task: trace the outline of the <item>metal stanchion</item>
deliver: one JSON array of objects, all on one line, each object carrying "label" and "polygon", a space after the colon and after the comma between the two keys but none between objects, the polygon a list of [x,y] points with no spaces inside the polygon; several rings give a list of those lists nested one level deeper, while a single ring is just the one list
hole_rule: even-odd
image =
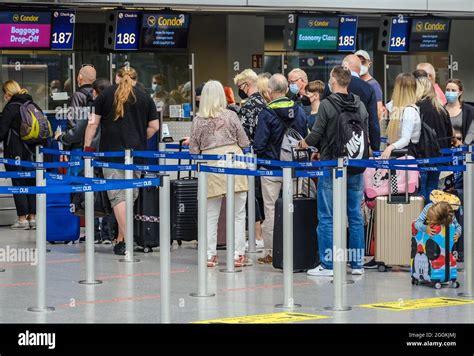
[{"label": "metal stanchion", "polygon": [[[346,257],[348,256],[347,231],[347,225],[348,227],[347,220],[347,175],[348,174],[344,173],[342,178],[343,186],[343,192],[345,192],[341,197],[341,209],[343,213],[343,219],[344,223],[339,226],[341,230],[342,242],[342,249],[344,252],[344,256]],[[347,278],[347,262],[345,261],[343,265],[344,272],[343,275],[343,284],[354,284],[354,280]],[[341,159],[343,165],[348,166],[345,163],[345,159]],[[347,167],[344,171],[347,172]]]},{"label": "metal stanchion", "polygon": [[[102,281],[95,279],[95,272],[94,249],[94,192],[85,192],[85,211],[86,245],[86,279],[79,281],[80,284],[93,285],[102,283]],[[84,157],[84,176],[88,178],[93,178],[94,174],[93,175],[92,159],[89,157]]]},{"label": "metal stanchion", "polygon": [[170,323],[170,301],[171,297],[170,284],[171,273],[170,250],[170,240],[171,236],[170,225],[170,179],[169,175],[162,175],[161,178],[162,182],[160,187],[159,198],[160,224],[159,228],[160,234],[160,303],[161,307],[160,314],[162,323]]},{"label": "metal stanchion", "polygon": [[[255,176],[248,176],[248,183],[249,187],[247,203],[248,205],[248,253],[257,253],[256,248],[255,227],[256,223],[255,220],[256,216],[255,205]],[[256,164],[256,156],[253,152],[253,148],[248,156],[251,161],[248,166],[251,170],[255,170],[257,165]]]},{"label": "metal stanchion", "polygon": [[463,181],[464,185],[463,190],[464,202],[463,200],[464,210],[464,229],[463,233],[464,235],[463,239],[464,243],[464,269],[465,273],[464,284],[465,285],[463,293],[459,293],[459,296],[471,298],[474,298],[474,229],[473,225],[474,207],[474,200],[473,196],[474,192],[474,173],[473,150],[473,145],[468,145],[468,152],[466,155],[466,169]]},{"label": "metal stanchion", "polygon": [[191,293],[190,295],[194,297],[211,297],[216,295],[213,293],[208,293],[207,288],[207,190],[207,173],[201,171],[200,166],[204,163],[199,163],[198,166],[198,242],[198,293]]},{"label": "metal stanchion", "polygon": [[[220,270],[221,272],[230,273],[240,272],[243,270],[235,268],[235,205],[234,201],[235,195],[235,179],[234,175],[229,175],[229,173],[226,177],[227,188],[226,191],[226,268]],[[234,159],[234,153],[229,153],[226,155],[227,167],[232,168]]]},{"label": "metal stanchion", "polygon": [[[54,311],[53,307],[46,306],[46,194],[36,194],[36,208],[37,212],[36,217],[37,224],[36,235],[36,251],[37,255],[36,278],[36,306],[28,308],[28,311],[37,312]],[[44,170],[41,168],[36,168],[36,186],[41,187],[46,186],[44,175]],[[40,152],[41,146],[36,146],[36,163],[43,163],[43,154]]]},{"label": "metal stanchion", "polygon": [[283,168],[283,191],[282,195],[283,199],[283,267],[284,289],[284,303],[275,305],[276,308],[292,309],[302,306],[294,303],[293,292],[293,215],[294,211],[293,202],[293,170],[290,168]]},{"label": "metal stanchion", "polygon": [[[347,171],[342,158],[338,158],[338,168],[333,171],[333,254],[333,271],[334,301],[334,305],[329,307],[325,307],[326,310],[339,311],[347,311],[353,309],[348,306],[344,306],[344,275],[346,272],[345,263],[346,265],[346,251],[342,249],[344,245],[343,240],[343,231],[340,226],[346,227],[346,212],[343,208],[345,198],[343,198],[347,193],[344,186],[343,176],[347,175]],[[343,175],[338,178],[338,173]]]},{"label": "metal stanchion", "polygon": [[[133,226],[133,207],[134,203],[133,198],[133,189],[127,189],[125,197],[126,201],[126,229],[125,233],[126,253],[125,258],[121,259],[120,258],[120,262],[139,262],[139,259],[134,258],[134,249]],[[125,164],[133,164],[133,160],[132,153],[130,149],[125,149]],[[125,179],[133,179],[133,170],[125,170]]]}]

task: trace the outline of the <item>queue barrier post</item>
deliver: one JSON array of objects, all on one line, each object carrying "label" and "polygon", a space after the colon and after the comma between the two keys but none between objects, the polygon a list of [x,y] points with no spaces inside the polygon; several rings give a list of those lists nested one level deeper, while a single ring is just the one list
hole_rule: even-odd
[{"label": "queue barrier post", "polygon": [[[36,233],[36,252],[37,256],[36,277],[36,306],[28,308],[28,311],[35,312],[55,311],[55,307],[46,306],[46,194],[36,194],[36,220],[37,224]],[[46,186],[46,182],[44,178],[44,169],[36,167],[36,187],[42,187]],[[43,153],[41,151],[42,146],[36,146],[36,163],[44,163]]]},{"label": "queue barrier post", "polygon": [[[133,189],[126,189],[125,192],[126,214],[126,228],[125,235],[126,251],[125,258],[121,259],[120,258],[120,262],[126,262],[130,263],[139,262],[141,261],[138,259],[134,258],[134,247],[133,224],[133,207],[134,203],[133,198]],[[132,153],[131,149],[125,149],[125,164],[129,165],[133,164],[133,160]],[[133,179],[133,170],[125,170],[125,179]]]},{"label": "queue barrier post", "polygon": [[283,190],[282,194],[283,202],[283,268],[284,290],[284,303],[275,305],[276,308],[291,309],[301,307],[301,305],[295,303],[293,293],[293,215],[294,211],[293,200],[293,168],[283,167]]},{"label": "queue barrier post", "polygon": [[458,294],[460,296],[470,298],[474,298],[474,240],[473,242],[474,234],[473,220],[474,212],[474,177],[473,146],[469,144],[465,162],[466,166],[466,170],[464,173],[463,186],[464,224],[463,238],[464,244],[464,285],[465,283],[464,292]]},{"label": "queue barrier post", "polygon": [[[221,272],[228,273],[233,273],[240,272],[243,270],[235,268],[235,198],[235,176],[227,173],[226,178],[226,268],[220,270]],[[226,157],[227,168],[232,168],[234,161],[234,153],[227,153]]]},{"label": "queue barrier post", "polygon": [[[79,281],[80,284],[91,285],[101,284],[103,282],[95,279],[95,268],[94,251],[95,247],[94,240],[94,192],[85,192],[85,213],[86,247],[86,279]],[[93,178],[94,174],[92,164],[92,157],[84,157],[84,176],[87,178]]]},{"label": "queue barrier post", "polygon": [[160,187],[159,198],[160,224],[159,223],[160,239],[160,307],[161,323],[170,323],[170,308],[171,290],[170,286],[171,272],[171,254],[170,250],[171,246],[170,240],[171,236],[170,209],[170,179],[169,175],[162,175],[161,178],[162,182]]},{"label": "queue barrier post", "polygon": [[[252,175],[248,177],[248,183],[249,187],[247,203],[248,205],[248,253],[257,253],[256,246],[256,240],[255,231],[256,221],[255,191],[256,177]],[[250,161],[247,166],[252,170],[256,170],[257,167],[256,162],[256,156],[253,151],[252,147],[248,157]]]},{"label": "queue barrier post", "polygon": [[343,178],[347,176],[347,169],[344,163],[344,158],[338,158],[338,163],[337,168],[333,170],[333,249],[332,253],[333,267],[334,306],[325,307],[326,310],[337,311],[347,311],[353,309],[349,306],[344,305],[344,275],[346,272],[346,266],[347,250],[343,249],[345,245],[343,241],[344,234],[343,229],[346,229],[346,210],[343,210],[344,202],[346,198],[347,190],[345,190],[346,184]]},{"label": "queue barrier post", "polygon": [[201,170],[201,165],[206,163],[198,163],[198,242],[198,292],[189,294],[193,297],[211,297],[216,295],[213,293],[209,293],[207,289],[207,215],[207,195],[208,191],[207,186],[207,173]]}]

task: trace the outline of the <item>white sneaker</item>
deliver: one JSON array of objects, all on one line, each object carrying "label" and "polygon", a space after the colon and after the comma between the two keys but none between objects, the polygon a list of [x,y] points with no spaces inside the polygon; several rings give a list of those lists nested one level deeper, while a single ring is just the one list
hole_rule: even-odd
[{"label": "white sneaker", "polygon": [[27,220],[23,221],[16,220],[16,221],[12,226],[11,224],[10,229],[15,230],[28,230],[30,229],[30,225],[28,221]]},{"label": "white sneaker", "polygon": [[333,275],[333,270],[327,269],[325,268],[321,265],[320,265],[315,268],[307,271],[307,275],[313,276],[332,277]]},{"label": "white sneaker", "polygon": [[364,275],[364,268],[359,268],[361,269],[352,269],[352,270],[351,274],[354,275]]},{"label": "white sneaker", "polygon": [[259,240],[256,240],[256,249],[259,250],[263,250],[264,248],[264,243],[263,239]]}]

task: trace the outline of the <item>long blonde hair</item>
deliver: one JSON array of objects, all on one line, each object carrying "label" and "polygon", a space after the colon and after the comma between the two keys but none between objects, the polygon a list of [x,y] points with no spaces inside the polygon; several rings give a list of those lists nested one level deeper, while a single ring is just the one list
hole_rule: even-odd
[{"label": "long blonde hair", "polygon": [[268,86],[269,78],[262,76],[258,76],[257,83],[257,88],[259,93],[260,93],[267,103],[271,102],[271,99]]},{"label": "long blonde hair", "polygon": [[123,67],[117,72],[117,76],[122,79],[118,82],[118,87],[114,95],[114,100],[115,116],[114,121],[118,120],[119,118],[123,118],[124,114],[124,106],[126,102],[130,99],[130,95],[136,103],[136,97],[133,91],[134,82],[137,80],[137,74],[135,70],[131,67]]},{"label": "long blonde hair", "polygon": [[416,78],[410,73],[401,73],[396,78],[392,98],[392,103],[393,105],[390,113],[389,122],[387,128],[387,136],[390,143],[396,142],[399,138],[399,134],[402,116],[404,109],[409,106],[415,105],[417,101],[416,90]]},{"label": "long blonde hair", "polygon": [[20,86],[19,83],[13,80],[9,80],[4,83],[3,84],[2,89],[3,93],[11,97],[12,97],[17,94],[24,94],[28,93],[28,91]]},{"label": "long blonde hair", "polygon": [[426,99],[430,100],[432,106],[436,108],[439,114],[444,111],[444,108],[436,94],[434,87],[431,81],[426,77],[421,77],[416,79],[416,93],[417,101],[420,101]]},{"label": "long blonde hair", "polygon": [[201,93],[199,109],[198,114],[201,118],[215,118],[217,117],[226,110],[227,104],[224,89],[222,85],[219,81],[211,80],[204,85]]}]

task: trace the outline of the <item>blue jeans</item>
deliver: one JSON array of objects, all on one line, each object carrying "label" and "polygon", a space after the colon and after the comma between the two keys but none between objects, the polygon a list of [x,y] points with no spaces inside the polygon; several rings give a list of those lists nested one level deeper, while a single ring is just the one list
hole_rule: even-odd
[{"label": "blue jeans", "polygon": [[[356,175],[348,176],[347,183],[347,216],[349,228],[349,252],[348,256],[352,268],[363,268],[363,261],[365,248],[364,231],[364,224],[361,205],[363,197],[364,183],[362,173]],[[321,177],[318,182],[317,203],[318,216],[319,224],[318,222],[317,232],[321,265],[327,269],[333,269],[333,196],[332,177]]]},{"label": "blue jeans", "polygon": [[425,205],[426,204],[430,201],[429,197],[432,191],[438,188],[439,179],[440,175],[440,172],[421,172],[420,187],[419,194],[424,197],[425,201]]}]

